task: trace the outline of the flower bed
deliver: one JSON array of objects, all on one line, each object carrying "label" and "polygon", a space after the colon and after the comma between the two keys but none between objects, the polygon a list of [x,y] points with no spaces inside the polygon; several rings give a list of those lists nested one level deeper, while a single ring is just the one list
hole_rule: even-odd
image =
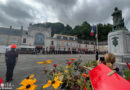
[{"label": "flower bed", "polygon": [[[55,90],[61,89],[64,90],[92,90],[92,88],[88,73],[89,71],[90,70],[96,66],[97,65],[96,61],[87,62],[83,64],[81,64],[82,60],[80,59],[77,60],[76,58],[71,58],[67,60],[66,61],[66,65],[65,67],[61,66],[57,65],[59,64],[54,63],[52,67],[54,67],[50,70],[47,69],[47,64],[53,63],[52,62],[51,60],[47,60],[42,62],[36,62],[39,64],[43,65],[44,73],[45,74],[48,76],[48,81],[42,86],[42,90],[51,86]],[[36,84],[35,86],[36,80],[37,79],[35,79],[33,74],[23,80],[23,81],[19,84],[23,86],[20,87],[16,89],[20,90],[35,90],[37,86]],[[128,76],[128,72],[130,75],[130,72],[126,70],[125,69],[124,74],[125,76],[128,81],[129,74]]]}]

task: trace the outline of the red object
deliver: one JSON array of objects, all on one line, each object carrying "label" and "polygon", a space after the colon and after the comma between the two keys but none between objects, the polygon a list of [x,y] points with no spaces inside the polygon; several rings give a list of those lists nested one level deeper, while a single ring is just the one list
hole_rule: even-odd
[{"label": "red object", "polygon": [[84,73],[81,75],[86,78],[88,77],[88,75]]},{"label": "red object", "polygon": [[70,58],[71,61],[77,60],[74,58]]},{"label": "red object", "polygon": [[84,82],[85,86],[87,82],[86,81],[85,79]]},{"label": "red object", "polygon": [[[130,71],[130,65],[127,63],[129,62],[126,63]],[[129,76],[129,80],[128,80],[130,83],[130,74]]]},{"label": "red object", "polygon": [[130,76],[128,81],[130,82]]},{"label": "red object", "polygon": [[108,72],[109,74],[112,70],[103,64],[101,64],[99,65],[93,69],[89,71],[89,74],[91,82],[92,85],[94,90],[130,90],[130,83],[122,77],[116,73],[111,74],[113,75],[108,76]]},{"label": "red object", "polygon": [[94,36],[94,33],[92,29],[90,35],[90,36]]},{"label": "red object", "polygon": [[16,48],[17,47],[14,43],[13,45],[12,43],[11,48]]},{"label": "red object", "polygon": [[53,64],[53,67],[57,67],[59,65],[57,64]]},{"label": "red object", "polygon": [[3,83],[3,79],[1,77],[0,80],[0,84]]},{"label": "red object", "polygon": [[72,64],[70,63],[72,62],[67,62],[68,65]]},{"label": "red object", "polygon": [[126,63],[130,71],[130,65],[127,63],[129,62]]},{"label": "red object", "polygon": [[84,89],[85,90],[87,90],[86,86]]},{"label": "red object", "polygon": [[3,86],[1,84],[3,83],[3,79],[1,77],[0,80],[0,88]]},{"label": "red object", "polygon": [[40,48],[40,49],[44,47],[40,46],[36,46],[36,48]]}]

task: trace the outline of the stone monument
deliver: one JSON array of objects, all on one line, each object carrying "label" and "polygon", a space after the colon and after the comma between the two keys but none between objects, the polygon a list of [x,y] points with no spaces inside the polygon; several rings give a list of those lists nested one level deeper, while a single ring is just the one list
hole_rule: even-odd
[{"label": "stone monument", "polygon": [[108,35],[108,52],[110,52],[116,55],[116,64],[118,64],[120,66],[125,66],[126,64],[124,63],[129,62],[130,62],[130,33],[126,28],[124,23],[124,19],[122,17],[122,12],[120,9],[119,11],[117,7],[116,7],[112,15],[113,17],[113,28],[112,33],[111,31]]},{"label": "stone monument", "polygon": [[113,17],[113,31],[118,30],[127,30],[124,23],[124,19],[122,17],[122,11],[120,9],[119,11],[117,7],[116,6],[115,10],[112,15]]}]

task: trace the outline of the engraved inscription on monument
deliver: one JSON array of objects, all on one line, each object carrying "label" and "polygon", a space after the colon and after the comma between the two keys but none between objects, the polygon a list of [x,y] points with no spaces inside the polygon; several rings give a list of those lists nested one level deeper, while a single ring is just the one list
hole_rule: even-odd
[{"label": "engraved inscription on monument", "polygon": [[120,51],[120,47],[119,42],[120,44],[119,39],[119,37],[115,37],[117,36],[113,37],[112,36],[111,41],[112,49],[111,47],[112,52],[117,53],[121,52]]}]

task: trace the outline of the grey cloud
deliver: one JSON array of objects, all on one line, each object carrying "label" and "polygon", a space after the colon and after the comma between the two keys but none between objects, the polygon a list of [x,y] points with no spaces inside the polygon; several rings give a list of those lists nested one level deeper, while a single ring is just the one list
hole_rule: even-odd
[{"label": "grey cloud", "polygon": [[[80,24],[84,21],[88,21],[90,24],[105,23],[110,23],[111,20],[112,22],[112,17],[111,15],[114,10],[114,9],[116,6],[120,9],[121,9],[123,13],[123,17],[124,17],[127,28],[130,29],[130,0],[33,0],[38,3],[39,3],[43,6],[43,10],[39,10],[44,13],[40,16],[46,15],[44,12],[45,8],[46,10],[46,11],[54,13],[57,17],[59,21],[65,24],[70,24],[68,25],[74,26]],[[5,18],[4,16],[0,17],[0,23],[9,24],[11,19],[9,18],[10,17],[12,18],[14,18],[15,19],[13,23],[16,24],[17,22],[17,25],[22,24],[26,26],[29,25],[27,24],[36,20],[36,15],[38,14],[38,10],[33,7],[29,6],[24,3],[19,1],[20,0],[8,0],[8,1],[7,5],[0,5],[0,12],[7,14],[9,17]],[[79,1],[82,1],[82,5],[80,6],[78,5],[80,5]],[[2,14],[0,13],[0,14],[1,16]]]},{"label": "grey cloud", "polygon": [[[91,3],[88,2],[88,0],[79,0],[83,2],[82,6],[78,7],[78,0],[46,0],[48,1],[44,0],[40,0],[43,4],[48,6],[52,8],[52,12],[53,10],[55,14],[56,13],[59,20],[60,21],[66,24],[70,24],[72,26],[76,26],[74,25],[80,24],[84,21],[86,20],[87,21],[92,24],[103,23],[110,23],[111,19],[112,21],[112,17],[111,15],[113,11],[116,6],[124,12],[124,11],[127,7],[130,11],[130,0],[93,0],[93,1],[91,0]],[[129,17],[130,17],[130,16],[128,16],[127,18],[125,18],[125,21],[127,28],[129,23],[128,21],[130,21]],[[77,7],[77,10],[73,10],[73,7]],[[128,14],[129,15],[130,15],[129,12],[127,12]],[[125,17],[126,17],[126,16],[122,16]]]},{"label": "grey cloud", "polygon": [[[21,19],[26,18],[32,18],[32,16],[28,13],[26,9],[30,8],[22,4],[20,4],[16,2],[10,2],[6,5],[0,5],[0,7],[6,14],[11,16],[12,17]],[[22,6],[22,7],[21,8],[21,6]]]},{"label": "grey cloud", "polygon": [[17,0],[11,0],[9,1],[5,4],[0,4],[0,11],[1,13],[0,14],[1,18],[0,16],[0,21],[1,25],[6,26],[12,25],[15,26],[19,26],[24,25],[22,26],[28,27],[28,24],[30,21],[31,23],[34,17],[28,12],[31,10],[35,10],[35,9]]}]

